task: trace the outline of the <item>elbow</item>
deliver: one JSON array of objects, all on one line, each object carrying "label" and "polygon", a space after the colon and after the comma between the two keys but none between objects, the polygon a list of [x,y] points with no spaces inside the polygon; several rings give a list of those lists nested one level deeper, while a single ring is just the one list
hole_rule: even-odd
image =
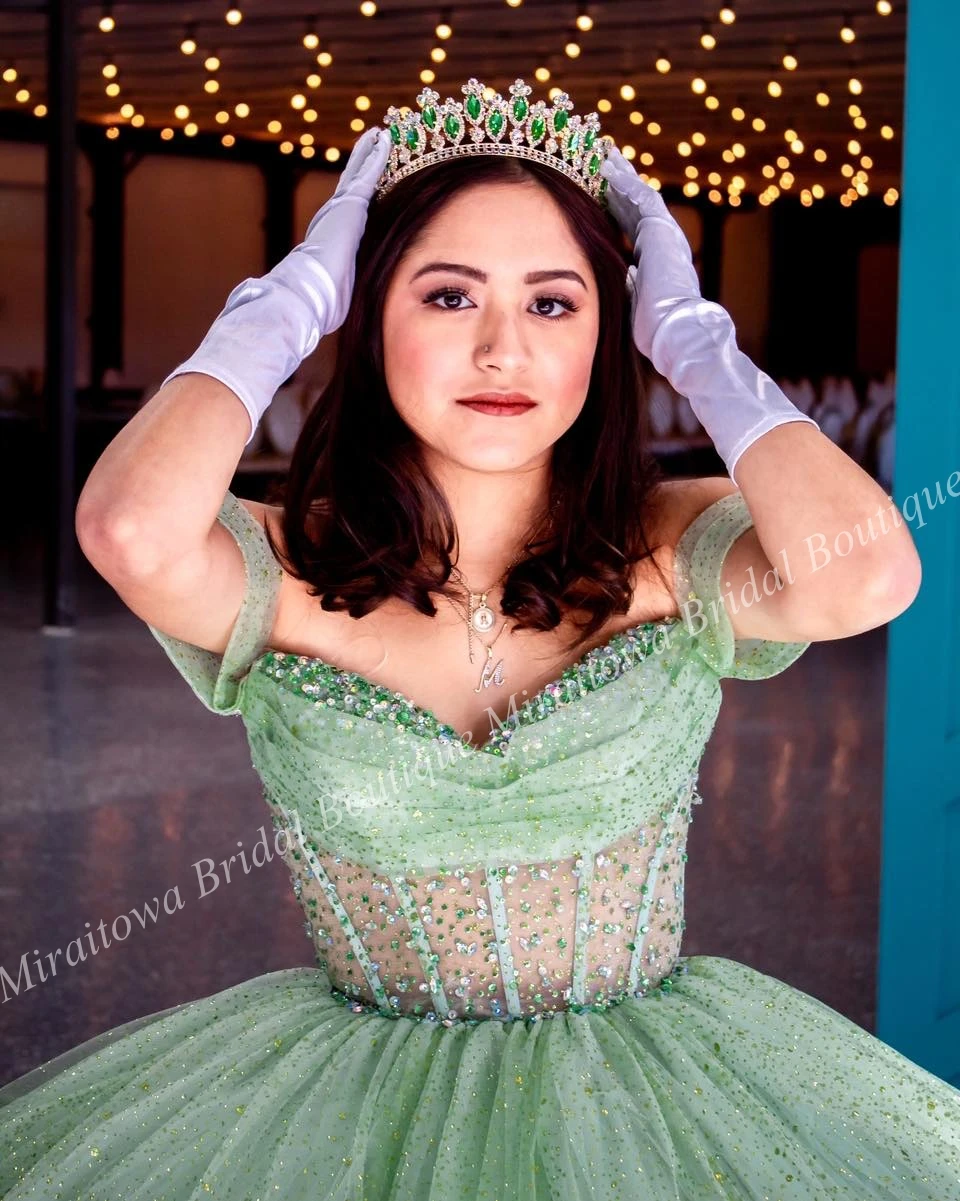
[{"label": "elbow", "polygon": [[83,554],[100,575],[109,581],[113,579],[145,575],[158,569],[158,556],[152,549],[152,542],[144,537],[134,521],[122,513],[106,515],[87,510],[79,502],[75,515],[75,534]]}]

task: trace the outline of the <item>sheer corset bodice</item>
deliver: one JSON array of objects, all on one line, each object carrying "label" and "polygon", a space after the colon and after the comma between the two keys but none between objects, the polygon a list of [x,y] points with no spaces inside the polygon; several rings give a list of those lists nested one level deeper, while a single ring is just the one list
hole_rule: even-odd
[{"label": "sheer corset bodice", "polygon": [[587,1006],[601,1008],[628,995],[643,996],[665,978],[677,962],[683,927],[683,892],[686,837],[692,806],[701,800],[691,783],[651,823],[620,838],[600,852],[571,855],[559,860],[488,867],[471,871],[454,868],[427,874],[379,875],[338,855],[312,847],[295,813],[276,803],[276,823],[287,833],[280,841],[321,967],[342,997],[385,1013],[430,1016],[450,1024],[460,1019],[527,1017]]}]

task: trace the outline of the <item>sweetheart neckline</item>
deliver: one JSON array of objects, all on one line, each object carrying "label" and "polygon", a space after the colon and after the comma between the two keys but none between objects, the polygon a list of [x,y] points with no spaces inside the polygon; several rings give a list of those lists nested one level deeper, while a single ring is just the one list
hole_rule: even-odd
[{"label": "sweetheart neckline", "polygon": [[[252,663],[250,670],[261,668],[270,657],[289,656],[304,664],[319,665],[372,689],[386,693],[402,702],[412,714],[435,724],[441,732],[448,733],[473,754],[482,755],[497,752],[497,738],[504,739],[498,753],[504,760],[515,729],[522,724],[520,715],[541,704],[547,695],[565,682],[569,674],[579,672],[590,658],[616,648],[617,642],[647,629],[669,628],[682,623],[681,617],[666,617],[636,624],[614,634],[604,643],[589,649],[575,661],[564,668],[559,676],[549,681],[540,689],[514,709],[514,717],[510,717],[479,746],[463,741],[463,736],[450,724],[441,720],[434,711],[418,703],[401,691],[392,689],[358,672],[340,666],[323,657],[273,649],[264,650]],[[549,708],[538,720],[548,717],[554,710]],[[582,698],[582,693],[568,703],[574,703]]]}]

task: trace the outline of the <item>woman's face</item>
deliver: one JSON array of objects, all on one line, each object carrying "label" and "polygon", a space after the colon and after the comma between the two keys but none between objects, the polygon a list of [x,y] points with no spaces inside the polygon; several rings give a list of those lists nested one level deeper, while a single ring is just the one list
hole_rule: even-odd
[{"label": "woman's face", "polygon": [[[599,302],[594,274],[551,195],[533,181],[529,184],[475,184],[458,193],[429,224],[418,242],[401,258],[385,296],[383,319],[384,366],[387,386],[398,414],[427,447],[467,468],[497,470],[529,467],[549,460],[551,447],[574,422],[585,402],[599,330]],[[518,415],[492,416],[457,403],[458,399],[488,392],[524,392],[536,405]],[[530,273],[545,273],[539,280],[525,280]]]}]

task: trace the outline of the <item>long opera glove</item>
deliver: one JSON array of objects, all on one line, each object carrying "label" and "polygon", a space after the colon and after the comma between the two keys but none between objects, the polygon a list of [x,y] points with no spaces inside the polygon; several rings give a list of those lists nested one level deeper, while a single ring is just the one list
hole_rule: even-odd
[{"label": "long opera glove", "polygon": [[635,265],[628,269],[628,287],[631,293],[633,339],[636,346],[688,401],[701,424],[711,438],[734,483],[736,463],[751,444],[778,425],[798,421],[820,427],[792,403],[775,382],[737,347],[733,321],[721,304],[703,299],[688,241],[657,190],[644,182],[616,147],[611,147],[600,172],[608,179],[607,204],[634,247]]}]

